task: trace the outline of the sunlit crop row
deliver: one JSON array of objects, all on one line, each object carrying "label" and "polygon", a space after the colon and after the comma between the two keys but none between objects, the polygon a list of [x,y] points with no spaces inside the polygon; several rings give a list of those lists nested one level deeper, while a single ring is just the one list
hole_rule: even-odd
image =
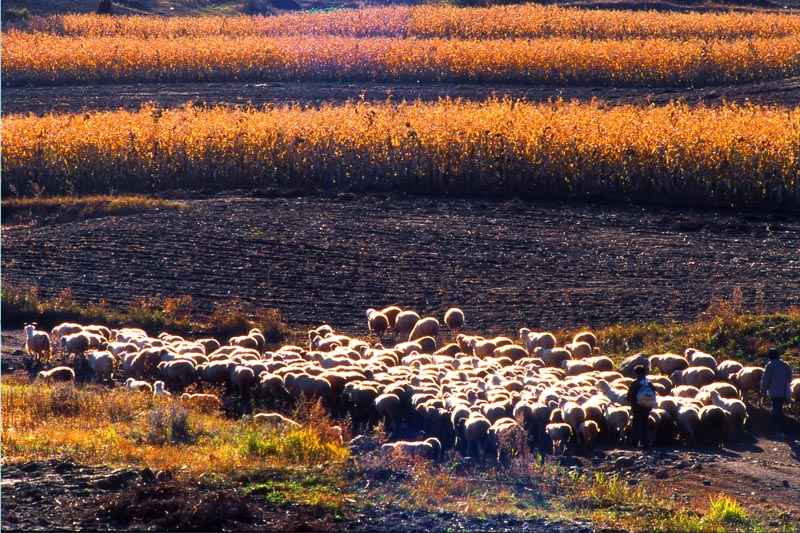
[{"label": "sunlit crop row", "polygon": [[120,36],[140,38],[270,35],[334,35],[358,37],[365,36],[482,39],[573,37],[600,39],[646,38],[707,39],[772,38],[800,34],[800,15],[765,13],[664,13],[639,11],[587,10],[529,4],[466,9],[442,6],[388,7],[357,10],[292,14],[269,17],[184,17],[166,18],[144,17],[113,17],[90,15],[64,15],[33,19],[28,30],[68,36]]},{"label": "sunlit crop row", "polygon": [[508,100],[473,103],[446,100],[437,103],[381,104],[360,103],[316,108],[289,106],[262,109],[186,108],[165,110],[148,107],[134,113],[124,111],[38,117],[10,115],[3,118],[2,194],[9,197],[42,190],[46,194],[76,194],[118,192],[149,192],[173,188],[213,190],[260,187],[397,187],[424,193],[517,195],[533,198],[606,198],[685,205],[731,205],[753,207],[800,207],[800,108],[746,106],[696,107],[674,104],[661,107],[622,106],[608,109],[599,104],[564,103],[532,104]]},{"label": "sunlit crop row", "polygon": [[146,40],[114,37],[62,37],[38,34],[15,34],[4,37],[2,71],[5,86],[127,82],[280,80],[441,82],[448,81],[671,86],[731,84],[800,75],[800,34],[783,38],[721,41],[645,39],[605,40],[558,38],[535,40],[492,40],[353,38],[329,36],[311,37],[217,37]]}]

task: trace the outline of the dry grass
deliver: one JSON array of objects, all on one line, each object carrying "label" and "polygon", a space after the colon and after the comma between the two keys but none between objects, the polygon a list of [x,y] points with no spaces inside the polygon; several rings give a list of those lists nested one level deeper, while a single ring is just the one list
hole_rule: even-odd
[{"label": "dry grass", "polygon": [[81,197],[60,196],[54,197],[41,196],[48,191],[34,190],[35,197],[15,198],[5,198],[2,202],[2,221],[4,225],[32,222],[42,224],[65,222],[108,216],[134,214],[164,210],[186,210],[190,207],[184,202],[172,201],[137,195],[112,196],[104,195],[93,195]]}]

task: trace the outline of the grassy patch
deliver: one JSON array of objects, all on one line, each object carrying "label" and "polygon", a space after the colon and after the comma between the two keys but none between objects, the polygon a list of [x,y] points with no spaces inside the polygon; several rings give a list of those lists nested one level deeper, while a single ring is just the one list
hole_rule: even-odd
[{"label": "grassy patch", "polygon": [[2,221],[4,225],[11,224],[34,223],[40,225],[62,223],[114,215],[126,215],[164,210],[185,210],[189,208],[186,203],[134,195],[117,196],[98,195],[82,197],[63,197],[10,198],[2,200]]},{"label": "grassy patch", "polygon": [[291,332],[278,311],[274,309],[258,309],[241,301],[230,301],[220,304],[207,321],[198,321],[193,318],[192,296],[187,295],[172,297],[135,297],[126,308],[113,308],[103,301],[81,304],[74,300],[70,289],[64,289],[58,297],[50,300],[40,298],[37,288],[33,287],[23,289],[11,287],[6,284],[2,290],[0,299],[3,322],[6,327],[21,327],[24,323],[38,322],[40,329],[48,329],[64,321],[105,324],[114,327],[121,326],[140,327],[150,332],[165,330],[178,334],[212,335],[223,338],[245,333],[254,327],[260,328],[269,343],[279,343],[291,335],[306,335]]}]

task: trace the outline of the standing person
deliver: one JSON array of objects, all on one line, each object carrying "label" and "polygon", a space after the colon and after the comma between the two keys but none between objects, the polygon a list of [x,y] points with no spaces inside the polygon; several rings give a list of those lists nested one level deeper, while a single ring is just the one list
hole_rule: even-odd
[{"label": "standing person", "polygon": [[765,367],[763,376],[761,382],[761,389],[762,397],[769,396],[772,406],[772,410],[770,416],[770,421],[773,428],[780,434],[785,434],[785,420],[783,409],[785,402],[789,400],[791,396],[790,389],[790,384],[792,377],[792,372],[791,368],[787,363],[780,359],[780,352],[777,348],[773,347],[768,349],[767,354],[769,361]]},{"label": "standing person", "polygon": [[656,404],[656,399],[654,390],[651,383],[647,378],[647,370],[643,365],[639,365],[634,368],[635,378],[628,390],[626,397],[631,406],[632,420],[632,426],[634,437],[639,448],[644,448],[648,447],[647,425],[651,411]]}]

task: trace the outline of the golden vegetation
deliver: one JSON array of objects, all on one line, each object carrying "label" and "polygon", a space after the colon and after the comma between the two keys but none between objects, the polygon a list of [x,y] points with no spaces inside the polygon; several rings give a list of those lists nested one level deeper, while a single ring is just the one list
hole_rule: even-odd
[{"label": "golden vegetation", "polygon": [[3,34],[3,81],[5,85],[108,83],[140,81],[342,80],[428,82],[455,81],[666,86],[729,84],[793,76],[800,73],[800,15],[689,14],[628,13],[621,11],[589,11],[537,6],[506,6],[473,10],[449,7],[419,6],[267,17],[222,17],[157,19],[141,17],[114,18],[88,15],[69,15],[35,18],[26,30],[9,30]]},{"label": "golden vegetation", "polygon": [[3,195],[30,195],[33,189],[61,193],[151,192],[166,189],[227,189],[266,186],[305,187],[392,187],[437,194],[512,194],[532,198],[603,198],[702,206],[797,207],[800,203],[797,148],[800,144],[800,108],[750,106],[692,107],[677,103],[661,107],[607,107],[599,103],[555,102],[540,105],[499,99],[478,103],[445,100],[437,103],[370,104],[364,102],[314,108],[287,106],[259,109],[193,108],[165,110],[147,106],[138,112],[119,111],[39,117],[14,115],[4,116]]}]

